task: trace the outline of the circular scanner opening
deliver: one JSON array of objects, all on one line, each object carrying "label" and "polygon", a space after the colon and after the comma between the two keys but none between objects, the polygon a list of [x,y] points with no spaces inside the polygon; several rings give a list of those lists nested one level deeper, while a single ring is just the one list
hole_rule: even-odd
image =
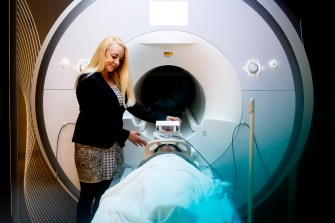
[{"label": "circular scanner opening", "polygon": [[[197,125],[200,123],[204,116],[206,104],[204,89],[195,77],[195,76],[190,73],[186,70],[178,66],[172,65],[165,65],[161,66],[158,66],[148,71],[140,77],[136,83],[134,90],[135,92],[137,101],[149,109],[169,115],[177,116],[181,118],[182,122],[181,134],[186,138],[193,134],[192,125]],[[155,125],[151,123],[147,123],[145,129],[150,136],[155,129]]]},{"label": "circular scanner opening", "polygon": [[140,91],[141,100],[144,106],[156,111],[169,115],[180,116],[184,115],[185,108],[190,108],[194,101],[196,93],[195,89],[195,85],[191,76],[188,72],[183,69],[179,67],[170,65],[160,66],[149,71],[144,77]]}]

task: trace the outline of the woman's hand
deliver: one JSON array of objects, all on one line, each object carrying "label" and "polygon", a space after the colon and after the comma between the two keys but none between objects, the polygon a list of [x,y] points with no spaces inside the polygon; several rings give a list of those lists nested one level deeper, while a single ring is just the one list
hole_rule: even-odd
[{"label": "woman's hand", "polygon": [[140,133],[136,131],[130,131],[130,133],[128,137],[128,140],[132,142],[135,146],[146,146],[147,144],[147,142],[140,137]]},{"label": "woman's hand", "polygon": [[166,119],[166,121],[180,121],[178,122],[182,123],[181,119],[178,117],[171,116],[167,116]]}]

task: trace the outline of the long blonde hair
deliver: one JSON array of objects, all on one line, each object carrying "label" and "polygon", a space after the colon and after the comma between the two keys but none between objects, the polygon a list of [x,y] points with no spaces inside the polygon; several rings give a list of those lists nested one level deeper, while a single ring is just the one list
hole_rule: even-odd
[{"label": "long blonde hair", "polygon": [[[111,76],[113,83],[117,85],[121,91],[122,95],[122,102],[125,107],[130,107],[134,105],[136,101],[134,93],[133,88],[131,77],[129,69],[128,58],[128,49],[126,45],[122,40],[122,39],[116,36],[109,36],[102,40],[102,41],[98,46],[91,60],[87,66],[80,74],[88,73],[90,75],[96,72],[102,72],[105,68],[105,54],[114,42],[124,48],[124,57],[122,62],[116,70],[114,70],[112,76]],[[78,78],[76,83],[78,85]]]}]

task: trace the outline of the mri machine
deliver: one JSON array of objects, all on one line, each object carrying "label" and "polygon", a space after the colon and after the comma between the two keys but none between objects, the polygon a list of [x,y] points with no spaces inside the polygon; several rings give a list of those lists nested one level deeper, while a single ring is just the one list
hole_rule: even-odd
[{"label": "mri machine", "polygon": [[[253,1],[219,0],[205,1],[197,0],[187,1],[121,0],[89,0],[85,1],[73,1],[56,21],[43,44],[34,73],[32,94],[34,122],[38,131],[38,142],[43,150],[45,158],[61,184],[75,200],[79,196],[79,185],[74,162],[74,149],[71,141],[75,123],[79,111],[74,88],[75,80],[80,70],[85,67],[99,42],[108,35],[118,35],[126,42],[129,49],[130,65],[137,101],[153,109],[180,116],[183,121],[180,131],[183,138],[192,144],[202,156],[199,161],[205,170],[209,163],[226,181],[231,182],[234,188],[234,203],[241,213],[246,211],[248,200],[249,157],[253,156],[253,172],[252,197],[255,204],[260,203],[270,194],[295,165],[299,159],[309,134],[313,107],[313,90],[311,73],[307,57],[297,29],[284,12],[274,1],[266,0]],[[153,140],[154,124],[145,122],[125,113],[124,118],[124,128],[139,131],[148,141]],[[135,167],[144,159],[144,148],[138,148],[127,142],[125,149],[125,164]],[[254,101],[254,131],[253,136],[254,154],[249,153],[251,121],[248,107]]]}]

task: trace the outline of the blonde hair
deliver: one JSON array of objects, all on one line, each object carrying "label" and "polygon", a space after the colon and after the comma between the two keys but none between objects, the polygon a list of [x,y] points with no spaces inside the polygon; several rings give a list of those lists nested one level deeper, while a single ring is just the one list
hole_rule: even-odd
[{"label": "blonde hair", "polygon": [[[128,49],[125,43],[119,37],[115,36],[109,36],[102,40],[96,49],[91,60],[87,66],[80,74],[89,73],[88,77],[89,76],[96,72],[102,72],[105,68],[105,54],[107,50],[111,47],[111,45],[115,43],[123,47],[124,51],[124,57],[122,63],[118,67],[118,68],[114,70],[112,76],[111,76],[113,83],[117,85],[121,91],[122,95],[122,102],[125,107],[130,107],[134,105],[136,101],[133,89],[131,77],[129,69],[128,58]],[[78,84],[78,78],[76,84]]]}]

